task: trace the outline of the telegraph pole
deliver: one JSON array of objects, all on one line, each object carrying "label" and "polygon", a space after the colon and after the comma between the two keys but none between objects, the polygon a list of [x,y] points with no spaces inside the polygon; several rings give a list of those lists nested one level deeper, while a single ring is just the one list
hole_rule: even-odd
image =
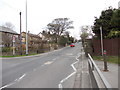
[{"label": "telegraph pole", "polygon": [[28,55],[28,40],[27,27],[27,0],[26,1],[26,55]]},{"label": "telegraph pole", "polygon": [[100,27],[100,31],[101,37],[101,51],[103,57],[103,38],[102,31],[102,27]]},{"label": "telegraph pole", "polygon": [[22,55],[22,42],[21,29],[21,12],[19,13],[20,15],[20,55]]},{"label": "telegraph pole", "polygon": [[106,58],[106,50],[102,50],[104,49],[103,46],[103,38],[102,31],[102,27],[100,27],[101,40],[101,49],[102,55],[104,62],[104,71],[108,71]]}]

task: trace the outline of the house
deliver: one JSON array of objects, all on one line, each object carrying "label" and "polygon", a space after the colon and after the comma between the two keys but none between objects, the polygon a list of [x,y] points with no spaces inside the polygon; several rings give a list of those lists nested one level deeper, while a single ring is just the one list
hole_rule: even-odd
[{"label": "house", "polygon": [[[28,46],[29,48],[34,47],[34,48],[39,46],[41,44],[42,40],[43,39],[39,36],[35,34],[28,33]],[[21,34],[22,38],[22,45],[24,49],[26,45],[26,32],[22,32]]]},{"label": "house", "polygon": [[1,38],[0,42],[0,46],[3,47],[12,47],[13,45],[13,38],[14,36],[15,46],[18,47],[19,42],[19,38],[20,34],[18,34],[18,33],[14,31],[9,28],[2,26],[0,26],[0,40]]}]

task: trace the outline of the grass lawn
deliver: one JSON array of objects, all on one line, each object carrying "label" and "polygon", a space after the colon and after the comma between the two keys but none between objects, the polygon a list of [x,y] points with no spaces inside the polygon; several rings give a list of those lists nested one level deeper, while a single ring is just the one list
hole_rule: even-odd
[{"label": "grass lawn", "polygon": [[9,56],[0,56],[1,57],[18,57],[27,56],[36,55],[38,54],[30,54],[28,55],[21,55]]},{"label": "grass lawn", "polygon": [[[120,64],[120,62],[118,62],[118,56],[106,56],[107,61],[113,63]],[[103,61],[103,57],[101,56],[93,56],[94,61],[95,60],[99,60]]]}]

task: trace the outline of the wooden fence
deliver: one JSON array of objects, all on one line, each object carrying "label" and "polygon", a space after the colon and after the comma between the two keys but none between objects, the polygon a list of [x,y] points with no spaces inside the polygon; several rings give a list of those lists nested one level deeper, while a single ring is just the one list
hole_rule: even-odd
[{"label": "wooden fence", "polygon": [[[118,55],[120,51],[120,38],[117,38],[113,39],[104,39],[103,42],[103,46],[106,51],[107,51],[107,55],[109,55],[118,56]],[[100,39],[94,39],[92,40],[93,48],[93,53],[96,55],[101,55],[101,43]]]}]

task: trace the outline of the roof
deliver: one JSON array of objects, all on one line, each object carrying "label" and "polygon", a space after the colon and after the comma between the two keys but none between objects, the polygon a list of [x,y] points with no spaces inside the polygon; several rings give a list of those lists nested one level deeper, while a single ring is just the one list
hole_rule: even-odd
[{"label": "roof", "polygon": [[[31,37],[40,38],[40,36],[35,34],[29,33],[27,34]],[[24,33],[26,34],[26,32],[21,32]]]},{"label": "roof", "polygon": [[6,27],[0,26],[0,32],[4,32],[14,34],[19,34],[17,32],[10,29]]}]

